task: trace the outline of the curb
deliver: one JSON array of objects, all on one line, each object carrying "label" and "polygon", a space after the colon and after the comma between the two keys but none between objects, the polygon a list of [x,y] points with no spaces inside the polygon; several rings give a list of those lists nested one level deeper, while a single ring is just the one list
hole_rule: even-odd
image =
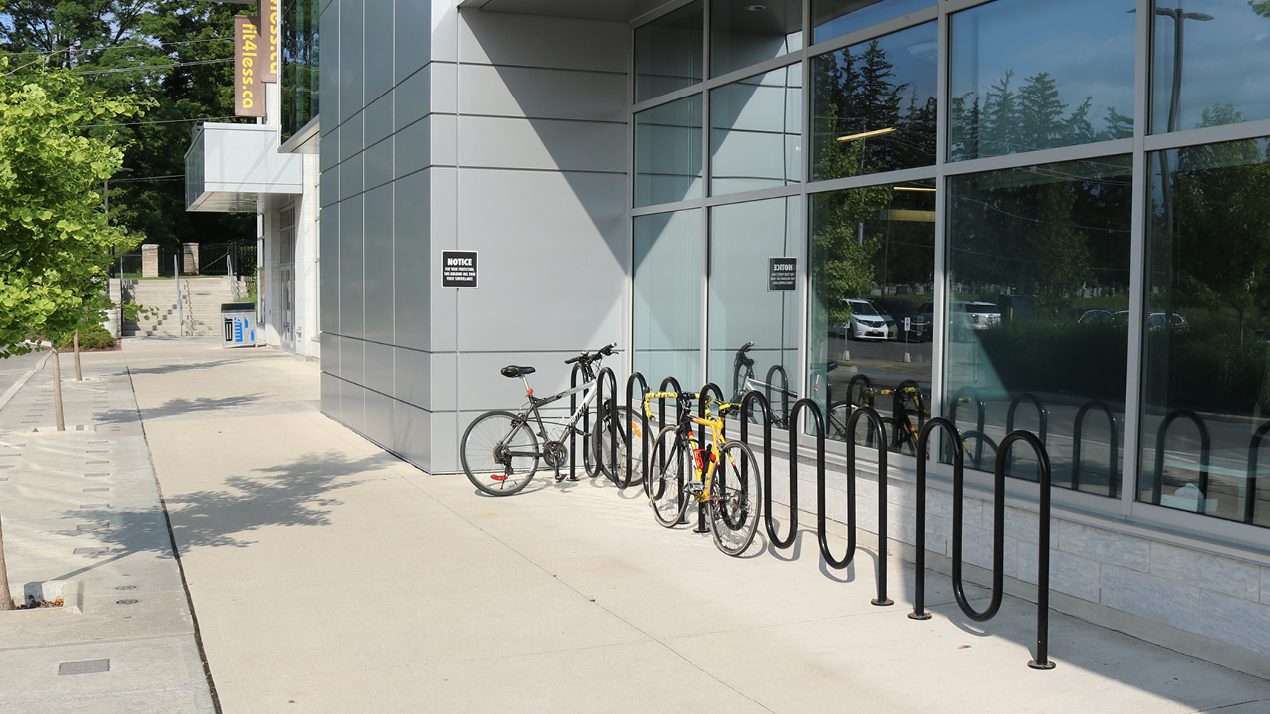
[{"label": "curb", "polygon": [[9,403],[34,375],[37,372],[44,368],[51,355],[46,352],[43,359],[39,363],[20,378],[7,390],[0,397],[0,409],[2,409]]}]

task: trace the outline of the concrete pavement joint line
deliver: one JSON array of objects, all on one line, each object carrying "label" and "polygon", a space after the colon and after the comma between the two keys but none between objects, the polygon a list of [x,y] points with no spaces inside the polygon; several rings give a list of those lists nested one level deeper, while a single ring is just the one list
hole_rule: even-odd
[{"label": "concrete pavement joint line", "polygon": [[[40,650],[53,650],[61,648],[74,647],[89,645],[104,648],[114,647],[118,645],[131,645],[150,641],[177,640],[181,639],[181,635],[166,633],[164,634],[145,635],[121,637],[104,642],[99,639],[89,639],[60,642],[45,645],[35,644],[24,645],[19,647],[0,647],[0,654],[10,652]],[[182,687],[168,687],[159,689],[179,689]],[[3,695],[0,695],[0,702],[4,702]]]},{"label": "concrete pavement joint line", "polygon": [[1223,705],[1207,709],[1199,710],[1194,710],[1193,714],[1202,714],[1206,712],[1213,712],[1254,703],[1262,702],[1266,702],[1270,703],[1270,698],[1260,698],[1246,701]]},{"label": "concrete pavement joint line", "polygon": [[577,594],[577,595],[643,635],[706,676],[766,711],[775,711],[753,698],[704,668],[652,634],[600,603],[597,598],[588,596],[559,575],[551,572],[525,554],[461,514],[422,488],[410,479],[402,477],[411,486],[458,518],[503,546],[530,564]]},{"label": "concrete pavement joint line", "polygon": [[[202,637],[198,616],[194,606],[179,547],[176,540],[169,511],[156,468],[152,468],[152,477],[162,510],[173,557],[178,569],[190,616],[197,652],[203,668],[205,679],[214,710],[218,714],[223,714],[220,698],[210,670],[210,664]],[[154,465],[154,456],[149,441],[144,419],[142,418],[126,350],[122,352],[124,368],[143,442],[146,447],[146,456],[150,463]]]}]

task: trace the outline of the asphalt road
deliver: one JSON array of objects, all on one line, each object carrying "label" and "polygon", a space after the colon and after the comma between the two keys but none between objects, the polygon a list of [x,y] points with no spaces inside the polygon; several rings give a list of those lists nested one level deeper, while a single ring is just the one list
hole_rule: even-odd
[{"label": "asphalt road", "polygon": [[39,363],[43,356],[43,351],[20,356],[11,357],[7,359],[0,359],[0,396],[4,393],[26,373]]}]

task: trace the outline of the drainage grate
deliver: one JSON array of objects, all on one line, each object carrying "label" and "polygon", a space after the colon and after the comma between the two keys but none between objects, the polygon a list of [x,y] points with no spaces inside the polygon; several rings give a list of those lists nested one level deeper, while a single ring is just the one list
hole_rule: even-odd
[{"label": "drainage grate", "polygon": [[77,555],[92,554],[99,554],[111,552],[111,547],[100,546],[95,547],[82,547],[73,549],[73,554]]},{"label": "drainage grate", "polygon": [[107,672],[110,671],[110,659],[99,659],[94,660],[67,662],[60,663],[58,671],[58,675],[72,675]]},{"label": "drainage grate", "polygon": [[121,605],[131,605],[138,604],[140,600],[134,599],[122,599],[116,601],[116,604]]},{"label": "drainage grate", "polygon": [[94,472],[90,473],[86,473],[85,476],[87,478],[95,478],[108,477],[111,475],[107,472]]},{"label": "drainage grate", "polygon": [[106,460],[91,460],[86,462],[86,464],[91,465],[109,464],[110,462]]},{"label": "drainage grate", "polygon": [[84,493],[95,492],[109,492],[111,489],[108,487],[90,487],[81,489]]}]

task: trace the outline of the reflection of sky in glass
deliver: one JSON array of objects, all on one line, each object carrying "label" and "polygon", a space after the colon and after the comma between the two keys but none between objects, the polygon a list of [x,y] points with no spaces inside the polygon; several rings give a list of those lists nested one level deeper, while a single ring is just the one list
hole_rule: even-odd
[{"label": "reflection of sky in glass", "polygon": [[1124,115],[1133,115],[1135,20],[1123,4],[1107,0],[1070,0],[1058,3],[1029,0],[1001,0],[952,15],[950,82],[949,91],[951,99],[976,94],[980,100],[1012,70],[1011,87],[1017,92],[1031,77],[1046,72],[1055,80],[1060,101],[1066,105],[1064,117],[1090,98],[1089,118],[1095,131],[1105,131],[1107,114],[1111,108]]},{"label": "reflection of sky in glass", "polygon": [[[1156,4],[1161,11],[1182,9],[1184,13],[1211,16],[1211,20],[1192,18],[1183,20],[1182,76],[1177,127],[1183,129],[1270,117],[1270,17],[1256,14],[1245,0],[1193,0],[1184,4],[1178,0],[1159,0]],[[1173,76],[1176,19],[1158,14],[1155,18],[1155,42],[1152,111],[1152,131],[1167,131]],[[1219,104],[1231,104],[1239,116],[1220,112],[1213,114],[1210,109]],[[1205,110],[1210,110],[1208,122],[1204,118]]]},{"label": "reflection of sky in glass", "polygon": [[935,0],[812,0],[812,17],[815,24],[814,35],[814,42],[820,42],[847,34],[932,6]]}]

